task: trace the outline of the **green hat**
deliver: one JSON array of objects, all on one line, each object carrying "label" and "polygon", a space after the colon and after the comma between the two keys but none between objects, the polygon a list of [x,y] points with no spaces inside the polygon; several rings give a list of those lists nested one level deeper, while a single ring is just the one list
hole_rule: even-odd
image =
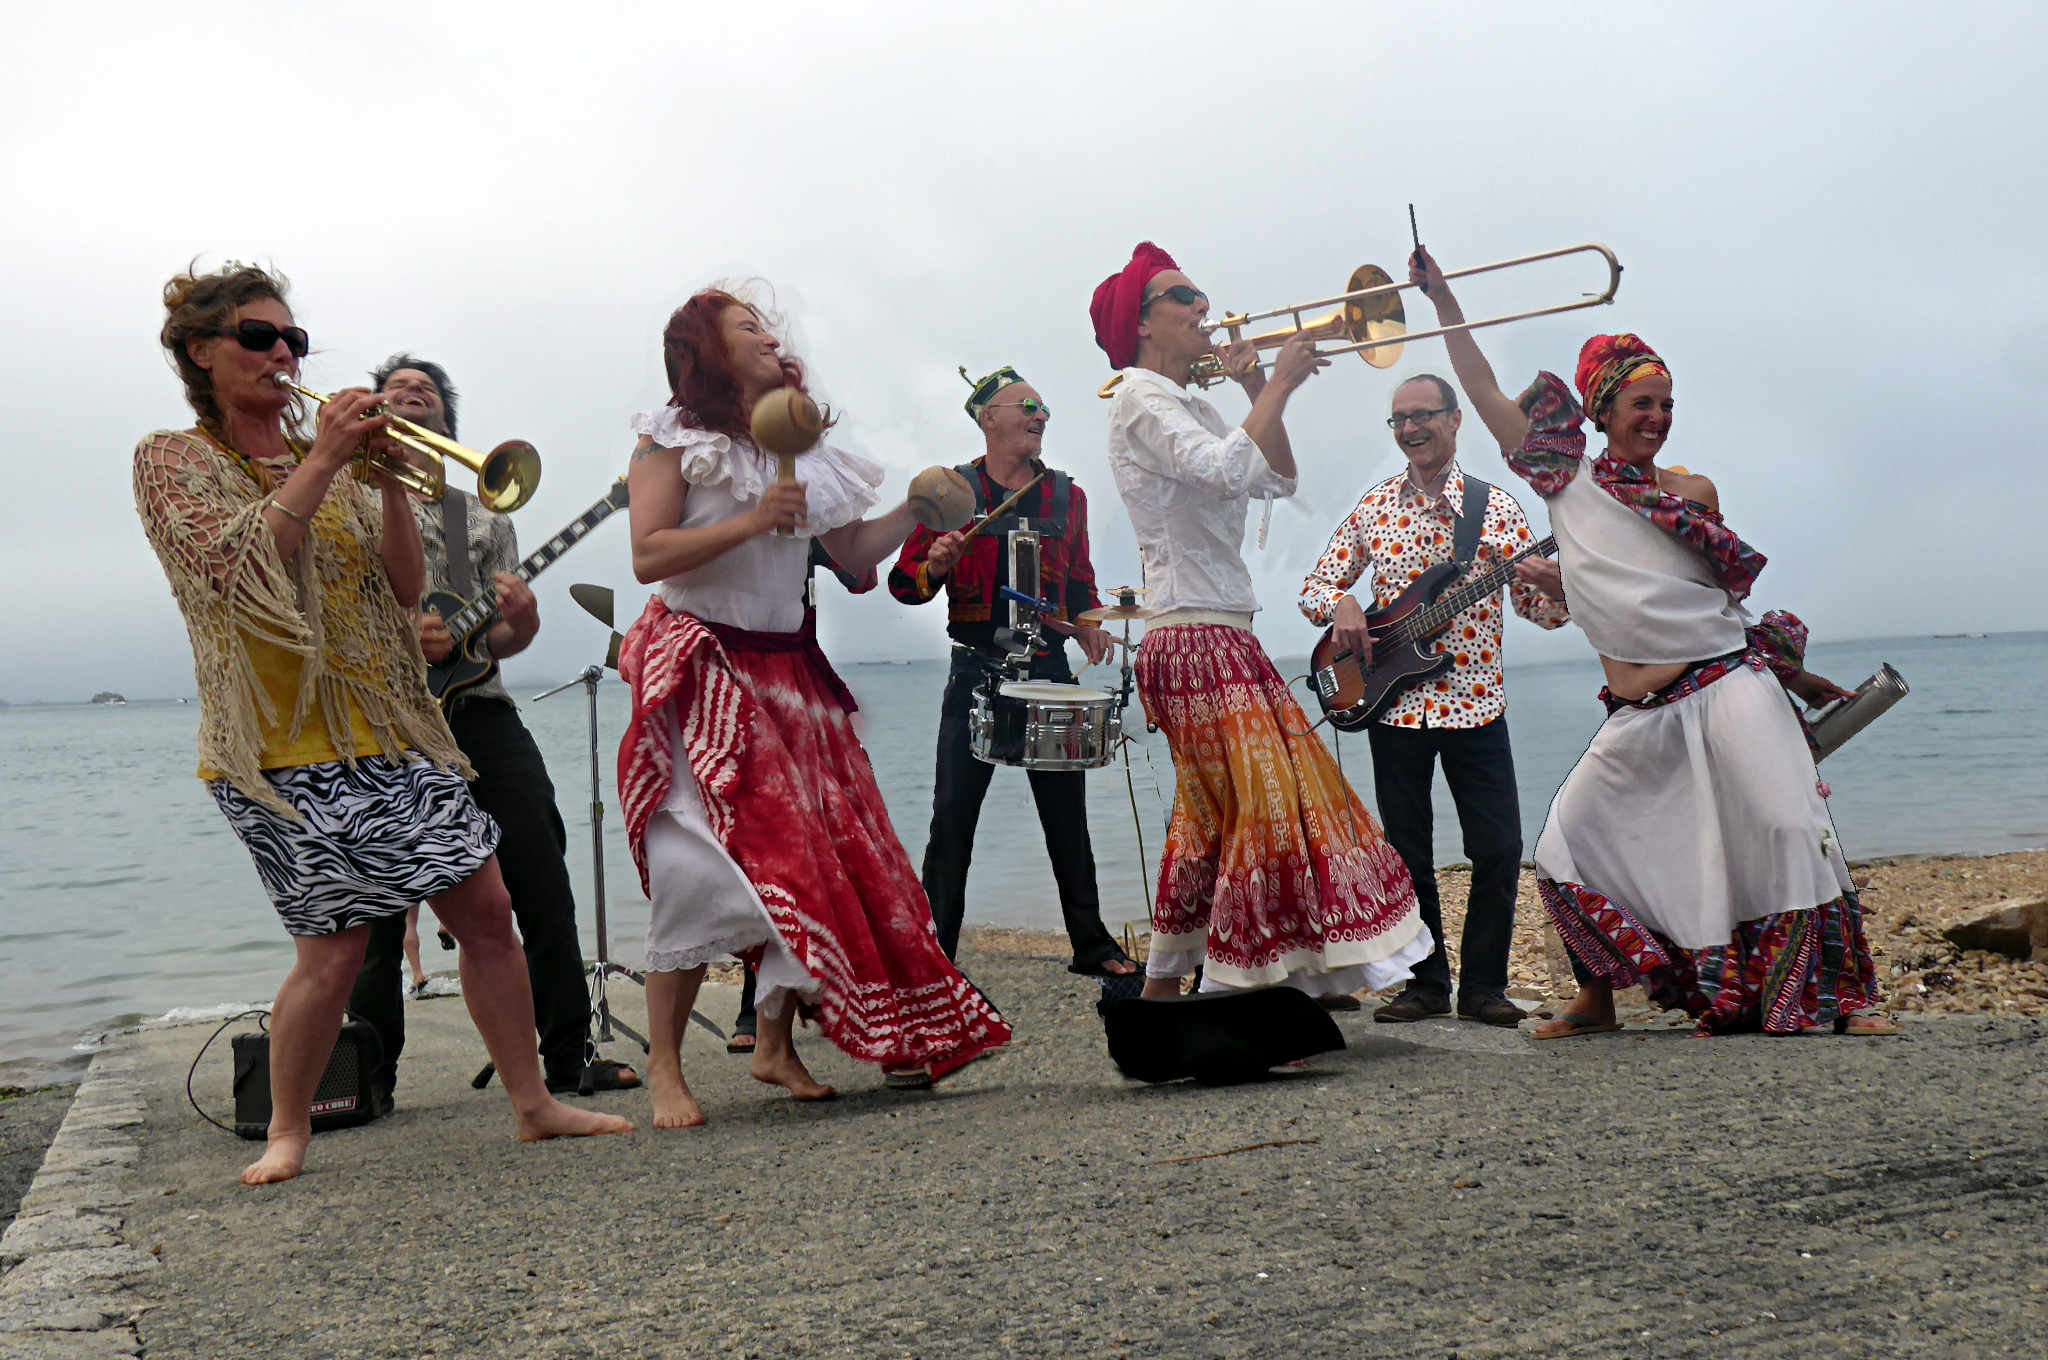
[{"label": "green hat", "polygon": [[1023,378],[1010,366],[1000,367],[977,382],[969,376],[963,364],[958,369],[963,379],[971,384],[972,391],[964,406],[969,418],[978,425],[981,412],[991,404],[995,396],[1006,387],[1024,382]]}]

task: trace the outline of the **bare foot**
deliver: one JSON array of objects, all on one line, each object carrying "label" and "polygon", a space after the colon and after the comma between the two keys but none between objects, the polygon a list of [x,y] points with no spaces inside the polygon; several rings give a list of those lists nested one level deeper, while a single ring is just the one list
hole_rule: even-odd
[{"label": "bare foot", "polygon": [[590,1110],[578,1110],[550,1097],[545,1104],[529,1115],[517,1115],[518,1136],[522,1142],[536,1142],[558,1137],[578,1137],[628,1133],[634,1130],[634,1124],[621,1117]]},{"label": "bare foot", "polygon": [[1838,1033],[1851,1036],[1876,1037],[1897,1035],[1900,1031],[1898,1024],[1891,1018],[1881,1013],[1866,1012],[1853,1014],[1843,1018],[1836,1029]]},{"label": "bare foot", "polygon": [[779,1057],[770,1057],[757,1050],[750,1062],[749,1073],[756,1081],[785,1088],[798,1101],[817,1101],[833,1099],[837,1094],[835,1089],[817,1082],[793,1051]]},{"label": "bare foot", "polygon": [[1543,1021],[1531,1028],[1529,1032],[1532,1039],[1543,1040],[1613,1032],[1619,1028],[1612,1008],[1599,1010],[1582,1013],[1568,1010],[1555,1018]]},{"label": "bare foot", "polygon": [[309,1132],[269,1136],[266,1153],[241,1171],[241,1181],[250,1186],[282,1182],[295,1178],[301,1174],[310,1136]]},{"label": "bare foot", "polygon": [[660,1063],[651,1063],[646,1080],[654,1112],[654,1127],[658,1129],[679,1129],[704,1125],[707,1118],[689,1090],[679,1071],[669,1073]]},{"label": "bare foot", "polygon": [[1141,999],[1151,1000],[1176,998],[1181,995],[1182,980],[1178,978],[1168,978],[1148,977],[1143,985]]}]

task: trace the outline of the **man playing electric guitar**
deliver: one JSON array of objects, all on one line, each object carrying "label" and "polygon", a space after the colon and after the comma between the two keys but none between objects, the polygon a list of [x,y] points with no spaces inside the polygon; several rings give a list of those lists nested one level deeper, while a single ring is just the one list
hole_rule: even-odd
[{"label": "man playing electric guitar", "polygon": [[[495,668],[489,674],[452,692],[443,702],[450,728],[476,773],[470,789],[478,805],[501,825],[499,859],[526,955],[544,1073],[550,1091],[559,1094],[630,1088],[641,1084],[632,1068],[597,1058],[586,1064],[590,1010],[569,875],[564,859],[566,836],[544,761]],[[442,502],[413,502],[425,549],[428,591],[472,600],[495,581],[498,614],[486,632],[484,645],[494,662],[524,650],[539,630],[537,607],[531,590],[513,570],[520,560],[512,523],[450,485]],[[377,1028],[385,1046],[384,1066],[372,1076],[373,1091],[388,1100],[395,1086],[397,1060],[405,1039],[399,963],[402,940],[414,927],[409,915],[375,922],[348,1008]],[[415,423],[454,437],[457,395],[441,366],[403,353],[390,357],[372,376],[390,409]],[[432,665],[446,662],[459,644],[440,615],[429,612],[415,618],[423,653]]]},{"label": "man playing electric guitar", "polygon": [[[1461,947],[1457,1008],[1460,1018],[1507,1026],[1518,1024],[1523,1012],[1504,996],[1522,843],[1518,796],[1505,714],[1501,652],[1503,624],[1501,589],[1454,616],[1434,643],[1452,656],[1452,666],[1394,696],[1369,726],[1377,799],[1387,837],[1410,871],[1435,948],[1399,996],[1374,1014],[1380,1022],[1406,1022],[1451,1011],[1450,978],[1432,851],[1431,785],[1439,758],[1456,806],[1472,877]],[[1453,388],[1440,377],[1422,373],[1397,387],[1387,423],[1408,462],[1408,470],[1369,489],[1338,527],[1305,582],[1298,604],[1311,621],[1332,627],[1333,642],[1370,666],[1373,656],[1365,609],[1350,589],[1370,568],[1375,608],[1386,608],[1432,566],[1468,557],[1460,545],[1476,537],[1468,558],[1475,572],[1498,564],[1533,544],[1524,513],[1512,496],[1463,473],[1454,458],[1462,414]],[[1515,584],[1507,591],[1517,614],[1548,630],[1568,620],[1558,566],[1539,555],[1514,564]]]}]

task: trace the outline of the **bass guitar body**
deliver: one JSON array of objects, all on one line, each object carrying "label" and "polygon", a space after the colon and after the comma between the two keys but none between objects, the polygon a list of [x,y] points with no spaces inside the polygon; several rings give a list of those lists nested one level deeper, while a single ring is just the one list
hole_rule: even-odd
[{"label": "bass guitar body", "polygon": [[1394,636],[1403,624],[1427,608],[1459,578],[1456,564],[1447,562],[1430,567],[1389,605],[1365,615],[1374,648],[1370,665],[1365,667],[1351,650],[1340,650],[1331,630],[1326,630],[1311,653],[1311,677],[1317,696],[1332,725],[1346,732],[1359,730],[1378,717],[1409,688],[1452,667],[1454,657],[1438,649],[1432,637],[1401,641]]}]

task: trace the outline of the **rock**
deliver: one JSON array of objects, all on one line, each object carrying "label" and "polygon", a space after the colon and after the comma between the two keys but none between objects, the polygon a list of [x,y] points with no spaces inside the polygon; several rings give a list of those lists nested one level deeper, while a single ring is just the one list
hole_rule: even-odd
[{"label": "rock", "polygon": [[1987,951],[2023,960],[2039,957],[2048,958],[2048,898],[2008,899],[1995,903],[1968,919],[1945,928],[1941,934],[1962,949]]}]

